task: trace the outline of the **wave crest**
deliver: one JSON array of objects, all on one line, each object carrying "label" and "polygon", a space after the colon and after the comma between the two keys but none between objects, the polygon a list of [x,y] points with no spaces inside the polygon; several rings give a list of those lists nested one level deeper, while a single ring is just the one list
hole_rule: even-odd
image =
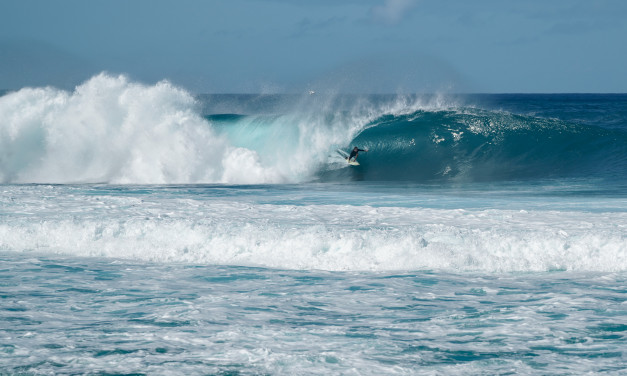
[{"label": "wave crest", "polygon": [[[264,107],[264,100],[248,100],[256,109],[252,114],[202,113],[205,102],[200,103],[189,93],[165,81],[150,86],[133,82],[124,76],[113,76],[103,73],[92,78],[71,92],[50,88],[28,88],[0,97],[0,183],[111,183],[144,184],[209,183],[252,184],[358,180],[427,182],[432,181],[494,181],[599,175],[622,178],[627,167],[627,135],[619,130],[569,123],[565,121],[468,107],[441,96],[298,96],[277,112]],[[334,151],[354,146],[367,148],[371,151],[360,156],[361,167],[349,168]],[[246,106],[247,99],[235,99],[236,105]]]}]

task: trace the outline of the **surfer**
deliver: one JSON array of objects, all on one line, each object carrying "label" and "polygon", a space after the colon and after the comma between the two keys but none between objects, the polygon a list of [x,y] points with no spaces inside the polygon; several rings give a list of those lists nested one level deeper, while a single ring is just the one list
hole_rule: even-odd
[{"label": "surfer", "polygon": [[348,157],[347,161],[350,162],[351,160],[356,161],[357,156],[359,151],[363,151],[368,152],[368,149],[359,149],[358,147],[354,147],[354,148],[351,152],[349,157]]}]

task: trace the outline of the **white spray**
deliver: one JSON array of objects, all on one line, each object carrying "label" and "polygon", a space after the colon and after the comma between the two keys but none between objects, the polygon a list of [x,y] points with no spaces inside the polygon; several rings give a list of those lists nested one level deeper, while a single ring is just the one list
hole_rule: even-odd
[{"label": "white spray", "polygon": [[183,183],[216,182],[244,183],[251,182],[277,182],[281,178],[271,167],[263,166],[254,151],[234,147],[212,129],[211,125],[195,111],[195,100],[191,95],[165,81],[149,86],[131,82],[124,76],[114,77],[101,73],[81,85],[72,93],[50,88],[28,88],[0,97],[0,181],[7,183],[69,183],[92,182],[121,183]]}]

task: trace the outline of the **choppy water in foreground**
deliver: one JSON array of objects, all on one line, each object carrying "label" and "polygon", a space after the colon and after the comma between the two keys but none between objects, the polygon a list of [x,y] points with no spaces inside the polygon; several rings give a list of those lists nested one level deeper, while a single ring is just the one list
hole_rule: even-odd
[{"label": "choppy water in foreground", "polygon": [[566,272],[498,274],[473,273],[411,272],[336,272],[281,270],[228,266],[194,266],[123,262],[108,260],[2,254],[0,276],[2,291],[0,364],[5,373],[61,374],[92,373],[121,374],[564,374],[601,373],[618,375],[625,370],[624,340],[626,279],[624,273]]},{"label": "choppy water in foreground", "polygon": [[625,199],[617,193],[601,195],[582,186],[503,187],[486,192],[453,188],[321,184],[290,186],[52,186],[4,186],[0,262],[0,353],[0,367],[5,373],[36,374],[496,374],[561,374],[594,373],[621,374],[625,369],[626,302]]}]

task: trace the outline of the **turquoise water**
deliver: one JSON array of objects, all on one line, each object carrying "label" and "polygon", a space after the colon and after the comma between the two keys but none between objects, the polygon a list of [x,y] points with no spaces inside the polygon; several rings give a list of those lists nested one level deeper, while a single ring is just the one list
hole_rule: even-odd
[{"label": "turquoise water", "polygon": [[445,273],[433,271],[367,273],[283,270],[230,266],[207,266],[119,261],[99,258],[83,258],[4,254],[2,258],[2,355],[0,363],[5,372],[43,374],[105,373],[112,374],[515,374],[578,374],[587,372],[613,374],[624,372],[625,294],[625,273],[556,272],[542,273]]},{"label": "turquoise water", "polygon": [[553,374],[594,373],[621,374],[624,370],[626,269],[625,238],[625,198],[618,195],[598,195],[580,187],[575,193],[551,186],[483,191],[456,188],[360,186],[324,183],[309,185],[248,186],[204,185],[189,186],[33,185],[4,186],[0,239],[2,243],[0,281],[2,353],[0,367],[5,373],[48,374],[424,374]]},{"label": "turquoise water", "polygon": [[[0,374],[161,374],[165,375],[354,374],[370,375],[625,374],[627,247],[627,97],[623,95],[363,96],[194,96],[167,83],[148,86],[100,74],[70,93],[52,88],[22,90],[0,98]],[[336,154],[355,145],[370,150],[359,155],[360,167],[349,167]]]}]

